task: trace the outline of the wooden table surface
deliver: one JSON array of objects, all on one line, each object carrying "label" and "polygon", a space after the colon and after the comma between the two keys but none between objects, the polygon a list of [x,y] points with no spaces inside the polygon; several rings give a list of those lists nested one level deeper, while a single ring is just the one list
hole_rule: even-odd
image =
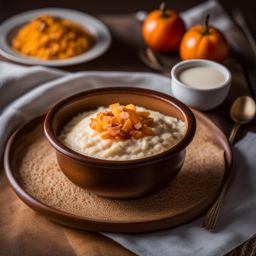
[{"label": "wooden table surface", "polygon": [[[89,12],[96,14],[101,13],[111,13],[113,14],[98,15],[109,27],[112,33],[113,39],[112,45],[108,52],[96,60],[80,65],[65,68],[65,70],[73,72],[77,71],[96,70],[133,71],[140,71],[153,72],[142,63],[138,56],[138,49],[143,48],[143,43],[140,36],[140,26],[131,13],[137,10],[148,10],[154,8],[156,2],[151,0],[143,1],[128,1],[126,9],[120,1],[103,1],[95,0],[86,4],[82,1],[60,1],[51,1],[51,6],[58,6],[77,9]],[[223,129],[227,135],[230,131],[232,124],[229,118],[229,108],[231,103],[237,96],[250,93],[247,87],[246,82],[242,74],[242,70],[239,64],[236,65],[234,59],[232,58],[226,63],[232,70],[235,77],[231,92],[227,100],[221,106],[214,110],[206,113],[215,123]],[[114,242],[97,234],[85,235],[83,242],[87,241],[88,247],[87,255],[90,255],[89,251],[93,252],[93,248],[96,244],[102,251],[109,252],[101,255],[111,255],[111,249],[117,255],[133,255],[125,249]],[[46,6],[46,1],[22,1],[22,5],[18,0],[14,9],[14,0],[9,0],[4,4],[4,8],[0,9],[0,20],[2,21],[10,15],[19,12],[27,10]],[[252,12],[252,8],[245,8],[251,5],[253,1],[244,0],[243,3],[231,1],[222,1],[227,8],[232,5],[232,7],[239,7],[246,12],[246,17],[256,32],[256,23],[252,22],[255,14]],[[172,1],[174,7],[179,10],[183,10],[192,6],[201,1],[185,1]],[[238,139],[244,136],[250,130],[255,130],[255,122],[244,127],[239,135]],[[249,253],[243,254],[241,247],[229,255],[250,255]],[[254,243],[252,239],[246,246],[249,247]],[[127,12],[131,14],[120,14]]]}]

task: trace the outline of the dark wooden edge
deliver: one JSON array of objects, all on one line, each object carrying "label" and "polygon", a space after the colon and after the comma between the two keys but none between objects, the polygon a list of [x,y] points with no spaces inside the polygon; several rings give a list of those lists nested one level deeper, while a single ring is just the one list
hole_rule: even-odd
[{"label": "dark wooden edge", "polygon": [[[189,222],[202,215],[210,206],[218,195],[220,187],[207,202],[203,201],[199,201],[197,206],[187,210],[185,214],[180,214],[175,217],[168,217],[157,220],[150,220],[142,222],[130,221],[125,222],[115,221],[99,221],[89,218],[83,218],[49,207],[24,191],[18,181],[17,175],[15,175],[15,171],[12,167],[13,159],[15,152],[15,144],[22,135],[27,134],[35,127],[43,122],[44,116],[40,116],[27,123],[13,134],[8,141],[7,144],[4,155],[4,162],[5,172],[9,183],[19,198],[26,204],[39,213],[57,223],[79,229],[83,229],[91,231],[123,233],[141,233],[166,229]],[[197,111],[194,111],[195,115],[209,126],[216,134],[216,140],[225,151],[225,157],[228,169],[225,172],[229,171],[232,164],[232,154],[231,149],[225,136],[221,130],[203,114]],[[189,218],[186,218],[188,214]]]}]

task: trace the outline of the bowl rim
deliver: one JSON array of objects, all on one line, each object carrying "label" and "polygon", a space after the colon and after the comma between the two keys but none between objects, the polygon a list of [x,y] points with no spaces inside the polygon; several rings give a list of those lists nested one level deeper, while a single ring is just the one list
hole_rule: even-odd
[{"label": "bowl rim", "polygon": [[[70,158],[75,159],[84,163],[88,165],[92,164],[93,165],[108,167],[112,169],[115,167],[117,168],[125,165],[130,167],[132,165],[147,165],[150,163],[158,162],[168,158],[172,155],[174,155],[184,149],[192,140],[194,136],[196,128],[196,121],[194,115],[190,109],[184,104],[178,100],[173,97],[163,93],[156,91],[142,88],[128,87],[110,87],[106,88],[95,89],[81,92],[65,98],[59,101],[52,107],[49,110],[44,121],[44,132],[46,137],[55,150],[61,153]],[[147,157],[137,159],[129,160],[112,160],[96,158],[81,154],[71,149],[63,144],[58,138],[55,134],[53,129],[52,122],[55,115],[63,106],[70,104],[70,103],[90,95],[99,95],[103,93],[110,93],[114,91],[117,92],[121,91],[138,95],[143,95],[151,97],[170,103],[177,109],[181,112],[184,117],[187,124],[187,128],[185,134],[181,140],[175,145],[169,149],[158,154]]]},{"label": "bowl rim", "polygon": [[[178,62],[176,65],[174,65],[170,72],[171,74],[172,81],[173,81],[178,85],[188,90],[195,91],[205,92],[218,90],[230,85],[231,81],[231,73],[228,68],[221,64],[214,61],[203,59],[189,59],[191,60],[186,60]],[[185,67],[191,64],[195,64],[195,66],[199,65],[200,64],[203,66],[208,66],[215,67],[223,73],[225,77],[225,81],[220,85],[216,87],[210,88],[198,88],[186,85],[179,80],[177,76],[177,70],[182,67]]]}]

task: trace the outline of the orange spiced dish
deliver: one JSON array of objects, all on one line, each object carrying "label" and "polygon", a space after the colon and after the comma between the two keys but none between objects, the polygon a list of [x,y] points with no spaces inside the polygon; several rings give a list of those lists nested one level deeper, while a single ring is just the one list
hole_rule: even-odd
[{"label": "orange spiced dish", "polygon": [[18,32],[13,39],[11,43],[13,49],[22,54],[28,56],[43,60],[52,60],[65,59],[73,57],[81,54],[87,51],[92,48],[96,41],[94,36],[88,31],[83,27],[71,21],[64,19],[47,15],[43,15],[36,18],[27,24],[22,27]]}]

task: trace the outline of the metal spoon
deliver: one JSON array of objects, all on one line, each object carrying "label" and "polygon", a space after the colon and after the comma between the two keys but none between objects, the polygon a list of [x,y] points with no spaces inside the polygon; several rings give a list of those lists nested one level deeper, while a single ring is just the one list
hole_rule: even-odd
[{"label": "metal spoon", "polygon": [[[251,97],[247,96],[242,96],[237,98],[231,106],[230,115],[232,119],[235,123],[231,132],[229,139],[230,144],[233,144],[236,135],[238,130],[239,130],[240,126],[251,121],[254,117],[256,112],[256,106],[255,102]],[[206,215],[202,225],[205,229],[212,230],[213,230],[216,224],[221,206],[223,202],[224,197],[232,180],[232,176],[230,171],[224,183],[220,193],[214,203],[208,211]]]},{"label": "metal spoon", "polygon": [[256,106],[255,102],[251,97],[247,96],[242,96],[237,98],[231,106],[230,115],[231,118],[235,123],[229,137],[229,141],[231,145],[232,143],[233,145],[235,137],[241,125],[245,124],[251,121],[255,116],[256,110]]}]

